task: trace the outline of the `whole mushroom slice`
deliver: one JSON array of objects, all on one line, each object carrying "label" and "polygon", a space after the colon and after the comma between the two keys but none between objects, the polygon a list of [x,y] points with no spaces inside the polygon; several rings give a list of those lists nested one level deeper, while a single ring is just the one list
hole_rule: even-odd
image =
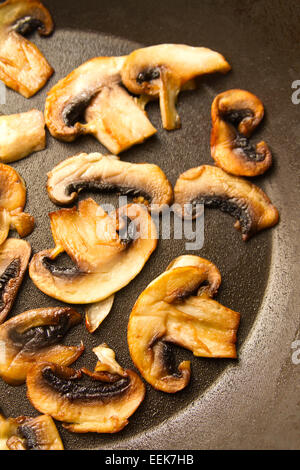
[{"label": "whole mushroom slice", "polygon": [[47,36],[52,33],[54,26],[50,13],[39,1],[33,0],[7,0],[0,4],[0,79],[9,87],[18,92],[25,97],[29,98],[39,91],[47,82],[52,75],[54,71],[40,51],[34,44],[22,36],[26,35],[36,28],[41,36]]},{"label": "whole mushroom slice", "polygon": [[3,380],[11,385],[19,385],[25,382],[28,371],[35,363],[39,361],[43,362],[48,361],[64,366],[68,366],[75,362],[82,353],[84,349],[83,345],[75,346],[67,346],[60,344],[70,329],[81,322],[81,316],[78,312],[71,308],[65,308],[58,307],[54,308],[42,308],[28,311],[13,317],[0,326],[0,376]]},{"label": "whole mushroom slice", "polygon": [[[65,302],[75,304],[87,304],[94,303],[104,300],[127,285],[140,272],[157,245],[157,236],[156,227],[147,210],[144,206],[133,204],[122,207],[109,215],[91,199],[87,199],[79,203],[78,209],[62,209],[50,214],[52,232],[56,247],[52,250],[43,251],[35,255],[30,264],[30,277],[40,290],[50,296]],[[73,261],[75,267],[66,269],[59,267],[52,262],[64,251]]]},{"label": "whole mushroom slice", "polygon": [[[38,363],[30,371],[27,377],[27,395],[33,406],[38,410],[51,415],[58,420],[64,422],[63,426],[71,432],[80,433],[92,432],[101,433],[115,433],[121,431],[128,423],[128,419],[136,410],[144,399],[145,393],[145,387],[142,381],[136,373],[130,370],[124,370],[115,360],[114,352],[104,344],[93,350],[99,359],[94,372],[84,369],[80,371],[48,363]],[[83,374],[91,379],[88,384],[81,382]]]},{"label": "whole mushroom slice", "polygon": [[21,416],[17,418],[11,418],[5,419],[0,413],[0,450],[64,450],[63,444],[57,429],[52,418],[47,415],[42,415],[34,418]]},{"label": "whole mushroom slice", "polygon": [[0,248],[0,324],[4,321],[11,309],[20,287],[30,259],[31,251],[30,245],[25,241],[17,239],[8,239]]},{"label": "whole mushroom slice", "polygon": [[117,154],[136,144],[141,143],[154,134],[156,130],[147,118],[146,114],[136,102],[121,85],[121,69],[126,57],[97,57],[83,64],[66,77],[58,82],[50,91],[46,100],[45,113],[46,124],[50,132],[55,138],[69,142],[73,141],[81,134],[93,134],[110,152]]},{"label": "whole mushroom slice", "polygon": [[26,189],[24,181],[20,176],[15,169],[0,162],[0,246],[6,239],[10,229],[15,229],[21,237],[25,237],[33,231],[34,227],[34,218],[29,214],[22,212],[26,203]]},{"label": "whole mushroom slice", "polygon": [[136,50],[126,57],[122,70],[122,80],[124,84],[130,92],[140,95],[149,95],[154,98],[159,98],[163,125],[164,129],[171,130],[180,127],[180,118],[176,109],[176,103],[179,92],[184,88],[190,88],[185,85],[192,83],[190,82],[198,76],[217,72],[226,73],[230,70],[230,66],[221,54],[203,47],[194,47],[178,44],[162,44]]},{"label": "whole mushroom slice", "polygon": [[212,106],[211,154],[217,165],[227,172],[234,175],[251,177],[263,174],[272,165],[272,155],[269,148],[265,142],[261,141],[255,146],[250,143],[248,139],[263,119],[264,113],[264,107],[261,101],[253,94],[245,90],[233,89],[220,94],[214,99]]},{"label": "whole mushroom slice", "polygon": [[[183,347],[193,352],[195,356],[213,358],[236,358],[236,335],[240,318],[240,314],[222,305],[211,298],[220,280],[219,272],[212,264],[199,258],[198,266],[196,260],[191,260],[192,265],[188,267],[189,259],[177,261],[165,272],[152,282],[139,297],[131,313],[128,326],[128,344],[132,360],[143,376],[154,388],[169,393],[175,393],[186,387],[190,380],[190,361],[184,361],[176,368],[173,362],[172,351],[170,347],[172,343]],[[202,284],[208,282],[212,290],[201,290]]]},{"label": "whole mushroom slice", "polygon": [[203,204],[209,208],[214,208],[228,213],[238,220],[235,224],[235,228],[241,231],[243,240],[246,241],[252,236],[263,229],[269,228],[277,224],[279,219],[278,211],[264,192],[258,187],[245,179],[230,175],[219,168],[207,165],[202,166],[188,170],[179,177],[174,188],[175,202],[178,206],[182,215],[189,217],[193,215],[193,209],[196,204]]},{"label": "whole mushroom slice", "polygon": [[0,161],[6,163],[7,163],[19,160],[33,153],[44,149],[46,145],[46,140],[45,123],[43,113],[35,109],[30,111],[18,114],[4,116],[0,116]]},{"label": "whole mushroom slice", "polygon": [[173,198],[173,191],[172,187],[163,171],[157,165],[145,163],[132,163],[121,161],[116,156],[104,156],[98,153],[87,154],[83,153],[76,156],[66,159],[55,167],[48,175],[47,189],[50,198],[55,204],[66,205],[75,201],[80,191],[84,189],[95,189],[101,191],[116,191],[122,194],[129,195],[131,194],[137,197],[139,202],[151,203],[151,207],[154,212],[160,212],[166,206],[171,205]]}]

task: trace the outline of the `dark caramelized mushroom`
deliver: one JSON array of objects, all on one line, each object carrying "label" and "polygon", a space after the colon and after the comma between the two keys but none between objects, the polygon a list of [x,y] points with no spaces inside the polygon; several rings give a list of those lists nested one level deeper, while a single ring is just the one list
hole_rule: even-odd
[{"label": "dark caramelized mushroom", "polygon": [[125,60],[122,70],[122,80],[124,84],[130,92],[140,95],[148,95],[153,98],[159,98],[162,118],[164,128],[170,130],[180,127],[180,118],[176,109],[176,103],[179,92],[196,77],[204,74],[208,74],[216,72],[226,73],[230,70],[230,66],[222,55],[209,49],[201,47],[194,47],[178,44],[162,44],[133,51]]},{"label": "dark caramelized mushroom", "polygon": [[213,102],[212,109],[211,154],[217,165],[227,172],[239,176],[255,176],[263,174],[272,164],[272,155],[266,143],[262,141],[257,144],[256,147],[251,144],[248,139],[260,123],[264,115],[264,108],[262,102],[253,94],[243,90],[235,89],[224,92],[218,95]]},{"label": "dark caramelized mushroom", "polygon": [[[140,272],[157,245],[157,236],[156,227],[146,208],[137,204],[132,204],[122,207],[114,213],[109,215],[90,198],[79,203],[78,209],[64,209],[50,214],[52,232],[56,247],[52,250],[42,251],[34,256],[30,265],[30,277],[40,290],[50,296],[62,301],[75,304],[86,304],[95,303],[106,299],[129,283]],[[74,268],[66,269],[60,268],[53,263],[57,256],[65,251],[74,263]]]},{"label": "dark caramelized mushroom", "polygon": [[156,212],[162,211],[163,207],[172,203],[173,197],[173,192],[172,187],[162,170],[158,166],[153,164],[141,163],[137,164],[121,161],[116,156],[104,156],[98,153],[87,154],[83,153],[76,156],[66,159],[54,168],[48,175],[48,181],[47,188],[49,196],[54,203],[64,205],[71,204],[77,197],[80,190],[87,189],[96,189],[100,191],[116,191],[126,195],[131,194],[137,197],[140,196],[137,202],[142,202],[151,203],[152,209]]},{"label": "dark caramelized mushroom", "polygon": [[[28,398],[35,408],[49,414],[58,420],[64,422],[64,427],[72,432],[81,433],[91,432],[104,433],[115,433],[123,429],[128,423],[128,419],[136,410],[144,399],[145,387],[138,375],[134,371],[122,369],[115,360],[114,352],[105,345],[93,349],[99,359],[94,372],[83,369],[79,371],[49,363],[38,363],[30,371],[27,377]],[[86,383],[82,381],[82,373],[91,379],[92,383]]]},{"label": "dark caramelized mushroom", "polygon": [[[112,154],[117,154],[136,144],[141,143],[155,133],[156,131],[141,108],[122,86],[120,73],[125,57],[97,57],[85,63],[57,83],[48,94],[45,110],[45,119],[50,132],[55,138],[68,142],[73,141],[81,134],[93,134]],[[81,123],[84,119],[85,124]]]},{"label": "dark caramelized mushroom", "polygon": [[0,415],[0,450],[64,450],[62,442],[56,427],[51,417],[50,416],[42,415],[35,418],[21,416],[17,418],[10,418],[6,419]]},{"label": "dark caramelized mushroom", "polygon": [[82,344],[78,346],[65,346],[60,344],[69,330],[71,328],[81,322],[81,315],[73,309],[56,307],[57,308],[41,308],[25,312],[10,319],[0,326],[0,374],[1,378],[11,385],[20,385],[25,381],[28,371],[33,364],[39,361],[49,361],[60,365],[67,366],[71,365],[82,353],[84,349]]},{"label": "dark caramelized mushroom", "polygon": [[43,36],[48,36],[53,30],[54,25],[49,11],[43,6],[41,2],[34,0],[8,0],[0,4],[0,78],[6,85],[28,98],[32,96],[44,86],[53,73],[53,70],[37,47],[22,36],[31,33],[34,29],[38,29],[39,34]]},{"label": "dark caramelized mushroom", "polygon": [[2,323],[10,311],[21,284],[30,259],[31,251],[30,245],[26,241],[15,239],[8,239],[0,248],[0,323]]},{"label": "dark caramelized mushroom", "polygon": [[[132,360],[143,376],[154,388],[169,393],[174,393],[186,387],[190,379],[190,363],[186,361],[182,362],[177,369],[174,365],[170,343],[176,344],[190,350],[198,357],[221,358],[236,358],[236,335],[240,318],[240,314],[225,307],[211,298],[216,291],[221,281],[220,274],[216,267],[206,260],[192,256],[183,256],[173,262],[169,267],[167,271],[151,282],[138,299],[131,313],[128,326],[128,344]],[[203,283],[209,283],[203,289]]]},{"label": "dark caramelized mushroom", "polygon": [[228,174],[219,168],[207,165],[204,165],[199,167],[190,169],[181,175],[176,183],[174,191],[175,197],[175,204],[179,205],[181,212],[183,216],[192,216],[194,204],[203,204],[209,208],[214,208],[228,213],[237,219],[235,227],[241,231],[243,240],[245,241],[258,232],[264,229],[269,228],[277,224],[279,217],[277,209],[271,203],[268,197],[260,188],[248,181]]}]

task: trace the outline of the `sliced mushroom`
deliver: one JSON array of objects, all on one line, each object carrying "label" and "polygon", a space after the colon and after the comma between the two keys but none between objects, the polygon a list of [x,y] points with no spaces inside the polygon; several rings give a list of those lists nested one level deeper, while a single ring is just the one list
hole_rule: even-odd
[{"label": "sliced mushroom", "polygon": [[[66,77],[58,82],[49,93],[46,102],[45,113],[46,123],[52,135],[58,139],[69,142],[74,140],[81,134],[93,134],[110,152],[117,154],[136,144],[141,143],[154,134],[156,130],[149,121],[145,113],[130,95],[121,86],[121,78],[120,73],[125,57],[97,57],[83,64]],[[79,120],[86,120],[85,125]]]},{"label": "sliced mushroom", "polygon": [[49,11],[39,1],[33,0],[7,0],[0,5],[0,79],[9,87],[18,92],[25,97],[29,98],[39,91],[47,82],[52,75],[54,71],[37,47],[33,43],[22,37],[37,28],[40,36],[48,36],[53,30],[54,25]]},{"label": "sliced mushroom", "polygon": [[[154,388],[169,393],[175,393],[186,387],[190,380],[190,361],[183,361],[177,369],[174,364],[170,343],[176,344],[192,351],[195,356],[213,358],[236,358],[236,335],[240,318],[240,314],[225,307],[211,298],[216,291],[221,280],[219,271],[213,264],[205,260],[194,257],[182,257],[171,264],[167,270],[150,284],[139,297],[131,313],[128,326],[128,343],[132,360],[143,376]],[[203,283],[209,283],[203,290]],[[197,297],[193,294],[198,291]]]},{"label": "sliced mushroom", "polygon": [[[63,426],[71,432],[82,433],[90,432],[103,433],[115,433],[122,430],[128,423],[128,419],[136,410],[144,399],[145,393],[145,386],[137,374],[130,370],[123,370],[115,360],[114,353],[105,344],[93,350],[99,359],[94,372],[84,369],[80,371],[48,363],[38,363],[30,371],[27,377],[28,398],[35,408],[49,414],[58,420],[64,422]],[[92,384],[81,383],[82,373],[92,379]]]},{"label": "sliced mushroom", "polygon": [[25,312],[10,319],[0,326],[0,375],[2,379],[11,385],[19,385],[25,382],[28,371],[33,364],[39,361],[43,362],[48,361],[64,366],[68,366],[75,362],[82,353],[84,349],[83,345],[75,346],[65,346],[60,344],[70,329],[81,322],[81,315],[72,308],[65,308],[57,307],[55,308],[41,308]]},{"label": "sliced mushroom", "polygon": [[35,109],[19,114],[0,116],[0,161],[7,163],[19,160],[33,153],[44,149],[46,145],[46,140],[45,125],[43,113]]},{"label": "sliced mushroom", "polygon": [[35,418],[21,416],[17,418],[10,418],[6,419],[0,415],[0,450],[64,450],[64,448],[59,434],[52,418],[46,415],[42,415]]},{"label": "sliced mushroom", "polygon": [[212,106],[211,154],[217,165],[227,172],[239,176],[255,176],[263,174],[272,164],[272,155],[266,143],[262,141],[255,146],[250,143],[248,139],[260,123],[264,115],[264,108],[262,102],[253,94],[245,90],[233,89],[220,94],[214,99]]},{"label": "sliced mushroom", "polygon": [[175,199],[175,204],[179,205],[182,215],[187,217],[192,216],[194,204],[204,204],[209,208],[215,208],[228,213],[237,219],[235,228],[241,231],[243,240],[245,241],[258,232],[264,229],[272,227],[278,223],[279,215],[277,209],[272,204],[268,197],[260,188],[248,181],[238,177],[229,175],[220,168],[204,165],[199,167],[190,169],[181,175],[177,181],[174,189]]},{"label": "sliced mushroom", "polygon": [[88,305],[85,309],[85,321],[87,330],[91,333],[95,332],[110,312],[113,306],[115,296],[111,294],[111,296],[104,300],[93,304]]},{"label": "sliced mushroom", "polygon": [[15,299],[21,284],[28,265],[31,253],[31,249],[30,244],[22,240],[14,239],[8,239],[0,248],[0,323],[2,323],[10,311]]},{"label": "sliced mushroom", "polygon": [[83,153],[76,156],[66,159],[54,168],[48,175],[48,181],[47,188],[49,196],[54,203],[64,205],[72,203],[78,197],[78,192],[85,188],[90,189],[96,189],[104,191],[117,191],[123,194],[132,194],[139,197],[138,202],[151,203],[152,211],[157,212],[163,210],[164,206],[171,205],[173,198],[173,189],[162,170],[157,165],[144,163],[137,164],[121,161],[116,156],[104,156],[98,153],[87,154]]},{"label": "sliced mushroom", "polygon": [[[132,204],[122,207],[115,212],[109,215],[90,198],[79,203],[78,209],[64,209],[50,214],[52,231],[53,236],[56,246],[53,250],[42,251],[34,256],[30,265],[30,277],[40,290],[50,296],[62,301],[74,304],[86,304],[95,303],[106,299],[129,283],[140,272],[157,245],[157,234],[155,225],[146,209],[142,205]],[[65,269],[55,266],[53,262],[64,250],[75,264],[73,269]]]},{"label": "sliced mushroom", "polygon": [[217,72],[226,73],[230,70],[230,66],[222,55],[209,49],[201,47],[194,47],[178,44],[162,44],[133,51],[126,59],[122,69],[122,80],[124,84],[130,92],[140,95],[149,95],[154,98],[159,98],[162,118],[164,128],[170,130],[180,127],[180,118],[176,109],[176,103],[178,94],[185,87],[190,89],[191,80],[198,76]]},{"label": "sliced mushroom", "polygon": [[0,245],[5,241],[8,235],[10,228],[15,229],[21,237],[25,237],[33,231],[34,227],[34,218],[30,215],[23,212],[24,207],[26,203],[26,189],[24,181],[20,176],[15,169],[7,165],[0,163],[0,241]]}]

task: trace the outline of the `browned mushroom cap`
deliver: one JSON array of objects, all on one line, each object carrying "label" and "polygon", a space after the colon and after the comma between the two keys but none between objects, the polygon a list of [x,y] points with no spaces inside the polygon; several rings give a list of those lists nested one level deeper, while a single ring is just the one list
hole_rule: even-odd
[{"label": "browned mushroom cap", "polygon": [[[69,303],[78,304],[86,304],[98,302],[107,298],[125,286],[140,272],[157,245],[157,234],[155,225],[148,212],[142,205],[132,204],[123,207],[109,215],[90,198],[79,203],[78,209],[64,209],[50,214],[53,237],[56,245],[56,249],[43,251],[34,256],[30,265],[30,277],[40,290],[50,296]],[[64,250],[75,264],[73,269],[64,269],[54,265],[53,262]]]},{"label": "browned mushroom cap", "polygon": [[230,70],[230,66],[222,55],[209,49],[201,47],[194,47],[178,44],[162,44],[133,51],[126,59],[122,71],[122,80],[125,85],[132,93],[151,96],[160,99],[160,106],[163,124],[164,128],[170,130],[180,127],[180,118],[177,112],[176,107],[177,96],[182,88],[197,76],[218,72],[226,73]]},{"label": "browned mushroom cap", "polygon": [[22,36],[27,34],[37,28],[40,35],[46,36],[50,34],[53,30],[54,25],[49,11],[39,1],[33,0],[7,0],[0,5],[0,78],[6,85],[28,98],[32,96],[44,86],[53,73],[53,70],[37,47]]},{"label": "browned mushroom cap", "polygon": [[6,419],[0,415],[0,450],[64,450],[62,442],[56,427],[51,417],[49,416],[43,415],[33,418],[21,416],[17,418],[10,418]]},{"label": "browned mushroom cap", "polygon": [[228,174],[219,168],[207,165],[204,165],[199,167],[190,169],[181,175],[177,181],[174,189],[175,199],[175,204],[178,204],[183,215],[188,216],[192,215],[194,205],[198,203],[203,204],[209,208],[215,208],[228,213],[237,219],[235,227],[241,231],[243,240],[247,240],[256,233],[262,230],[273,226],[277,224],[279,217],[276,207],[272,205],[268,197],[260,188],[248,181]]},{"label": "browned mushroom cap", "polygon": [[[120,86],[121,80],[120,73],[125,57],[97,57],[83,64],[66,77],[58,82],[49,93],[46,101],[45,114],[46,123],[52,135],[58,139],[70,142],[81,134],[93,134],[110,152],[117,154],[134,145],[142,142],[153,135],[156,131],[141,108],[129,94]],[[85,119],[86,125],[80,122],[81,118]]]},{"label": "browned mushroom cap", "polygon": [[43,113],[35,109],[30,111],[18,114],[4,116],[0,116],[0,161],[7,163],[19,160],[33,153],[44,149],[46,145],[46,140],[45,125]]},{"label": "browned mushroom cap", "polygon": [[[176,260],[173,266],[152,282],[139,297],[131,313],[128,326],[128,343],[131,356],[133,361],[143,376],[154,388],[169,393],[174,393],[186,387],[190,379],[190,363],[186,361],[182,362],[177,369],[174,365],[170,342],[191,350],[195,356],[214,358],[236,358],[235,342],[237,329],[239,324],[240,314],[231,310],[212,300],[211,296],[220,282],[220,276],[218,270],[209,262],[200,258],[198,264],[195,259],[187,258]],[[211,282],[212,290],[201,290],[201,285],[206,282]],[[200,295],[195,297],[194,293],[200,290]],[[210,277],[215,278],[214,282]],[[189,261],[192,265],[188,266]]]},{"label": "browned mushroom cap", "polygon": [[162,170],[157,165],[144,163],[137,164],[121,161],[116,156],[104,156],[98,153],[87,154],[83,153],[76,156],[66,159],[54,168],[48,175],[48,181],[47,188],[50,199],[57,204],[66,205],[72,203],[78,197],[78,192],[84,189],[96,189],[102,191],[117,191],[122,194],[139,196],[138,202],[151,203],[151,207],[154,212],[160,212],[167,205],[171,205],[173,198],[173,189]]},{"label": "browned mushroom cap", "polygon": [[28,235],[34,230],[34,218],[30,215],[23,212],[24,207],[26,203],[26,189],[24,181],[20,176],[15,169],[7,165],[0,163],[0,245],[5,241],[8,235],[10,228],[16,229],[18,233],[22,238]]},{"label": "browned mushroom cap", "polygon": [[239,176],[256,176],[264,173],[272,165],[272,155],[266,143],[262,141],[255,146],[251,145],[248,139],[264,117],[264,108],[262,102],[253,94],[244,90],[235,89],[224,92],[218,95],[213,102],[212,109],[211,154],[217,165],[222,168],[227,172]]},{"label": "browned mushroom cap", "polygon": [[58,307],[54,308],[41,308],[25,312],[10,319],[0,326],[0,374],[1,378],[11,385],[19,385],[25,382],[27,373],[33,363],[40,361],[48,361],[61,365],[68,366],[78,359],[84,349],[83,345],[75,346],[65,346],[60,344],[66,335],[69,329],[81,322],[81,315],[72,308],[65,308]]},{"label": "browned mushroom cap", "polygon": [[[27,396],[35,408],[51,415],[56,419],[65,423],[64,427],[72,432],[81,433],[91,432],[104,433],[115,433],[123,429],[128,423],[128,419],[136,410],[144,399],[145,393],[145,386],[137,374],[130,370],[123,370],[115,360],[114,352],[105,345],[93,349],[99,359],[94,372],[83,369],[79,371],[49,363],[38,363],[30,371],[27,377]],[[81,382],[82,373],[91,379],[92,383],[86,384]]]},{"label": "browned mushroom cap", "polygon": [[8,239],[0,248],[0,323],[2,323],[10,311],[21,284],[30,259],[31,251],[30,245],[26,241],[15,239]]}]

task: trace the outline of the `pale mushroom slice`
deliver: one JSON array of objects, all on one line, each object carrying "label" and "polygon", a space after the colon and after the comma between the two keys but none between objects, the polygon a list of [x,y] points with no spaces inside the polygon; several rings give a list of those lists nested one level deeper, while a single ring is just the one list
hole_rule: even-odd
[{"label": "pale mushroom slice", "polygon": [[17,239],[8,239],[0,248],[0,324],[4,321],[11,309],[23,280],[29,261],[31,254],[31,246],[25,241]]},{"label": "pale mushroom slice", "polygon": [[29,214],[23,212],[26,202],[26,189],[24,181],[20,176],[15,169],[0,162],[0,246],[4,243],[8,235],[10,229],[15,229],[18,233],[20,237],[25,237],[33,231],[34,227],[34,218]]},{"label": "pale mushroom slice", "polygon": [[218,209],[229,214],[237,219],[235,224],[235,228],[241,231],[243,240],[246,241],[258,232],[264,229],[272,227],[278,223],[279,217],[278,211],[263,190],[247,180],[234,176],[228,174],[221,169],[213,166],[203,165],[202,166],[190,169],[181,175],[178,179],[174,189],[175,207],[179,208],[181,215],[185,217],[194,217],[193,211],[196,204],[203,204],[209,208]]},{"label": "pale mushroom slice", "polygon": [[6,163],[17,161],[31,154],[31,153],[40,151],[44,149],[46,145],[46,140],[45,123],[43,113],[35,109],[30,111],[18,114],[0,116],[0,161]]},{"label": "pale mushroom slice", "polygon": [[104,156],[98,153],[87,154],[83,153],[67,159],[55,167],[48,175],[47,191],[51,200],[55,203],[61,205],[67,205],[75,201],[80,191],[86,189],[95,189],[101,191],[116,191],[121,194],[135,196],[135,202],[150,204],[152,212],[159,212],[172,203],[173,197],[173,190],[171,185],[163,171],[157,165],[145,163],[140,163],[136,164],[122,161],[115,156]]},{"label": "pale mushroom slice", "polygon": [[0,79],[9,87],[18,92],[25,97],[29,98],[39,91],[47,82],[52,75],[54,71],[40,51],[34,44],[23,37],[36,28],[41,36],[47,36],[52,33],[54,26],[50,13],[41,2],[34,0],[7,0],[0,4]]},{"label": "pale mushroom slice", "polygon": [[99,57],[90,60],[79,67],[66,77],[58,82],[50,91],[46,100],[45,113],[46,124],[50,132],[55,138],[69,142],[73,141],[81,134],[93,134],[110,152],[117,154],[136,144],[141,143],[156,133],[156,129],[151,124],[143,110],[121,85],[121,69],[126,57]]},{"label": "pale mushroom slice", "polygon": [[61,365],[68,366],[77,360],[84,350],[82,343],[78,346],[66,346],[61,344],[70,329],[80,323],[82,319],[80,314],[72,308],[53,307],[55,308],[41,308],[24,312],[11,318],[0,326],[0,377],[6,382],[11,385],[17,386],[25,382],[27,373],[34,363],[46,361],[55,363]]},{"label": "pale mushroom slice", "polygon": [[[156,226],[145,207],[137,204],[131,204],[122,207],[109,215],[91,199],[87,199],[79,203],[78,209],[62,209],[50,214],[52,232],[56,247],[52,250],[43,251],[35,255],[30,264],[30,277],[38,288],[49,296],[71,304],[89,304],[98,302],[106,299],[127,285],[140,272],[157,245],[157,235]],[[66,269],[59,267],[53,263],[57,256],[64,251],[73,261],[75,267]]]},{"label": "pale mushroom slice", "polygon": [[[221,281],[220,274],[216,267],[208,261],[200,258],[186,256],[175,260],[169,267],[167,271],[151,282],[138,299],[130,315],[128,327],[128,343],[131,356],[134,363],[142,375],[154,388],[169,393],[175,393],[186,387],[190,379],[190,361],[184,361],[176,368],[173,363],[172,351],[170,347],[172,343],[183,347],[193,352],[196,357],[221,358],[236,358],[236,335],[241,315],[213,300],[212,296],[216,291]],[[202,290],[203,282],[208,284]]]},{"label": "pale mushroom slice", "polygon": [[57,429],[53,420],[49,415],[42,415],[34,418],[30,417],[21,416],[17,418],[11,418],[5,419],[0,413],[0,450],[64,450],[63,444]]},{"label": "pale mushroom slice", "polygon": [[195,47],[179,44],[162,44],[136,50],[126,57],[122,70],[122,81],[129,91],[138,95],[148,95],[153,98],[159,98],[160,102],[160,107],[163,125],[164,129],[171,130],[180,127],[180,118],[176,109],[176,103],[179,92],[183,89],[187,89],[192,80],[198,76],[218,72],[227,73],[231,67],[221,54],[203,47]]},{"label": "pale mushroom slice", "polygon": [[[51,415],[56,419],[63,422],[63,426],[71,432],[80,433],[94,432],[99,433],[115,433],[121,431],[128,423],[129,418],[141,404],[145,395],[145,386],[137,374],[131,370],[124,369],[116,362],[114,352],[104,344],[93,350],[99,359],[94,372],[84,369],[80,371],[47,363],[36,364],[30,371],[27,377],[27,383],[28,397],[33,406],[38,410]],[[81,380],[83,374],[90,378],[89,383],[85,383]]]},{"label": "pale mushroom slice", "polygon": [[87,330],[91,333],[94,333],[109,314],[113,306],[115,296],[111,295],[110,297],[99,302],[85,306],[85,321]]}]

